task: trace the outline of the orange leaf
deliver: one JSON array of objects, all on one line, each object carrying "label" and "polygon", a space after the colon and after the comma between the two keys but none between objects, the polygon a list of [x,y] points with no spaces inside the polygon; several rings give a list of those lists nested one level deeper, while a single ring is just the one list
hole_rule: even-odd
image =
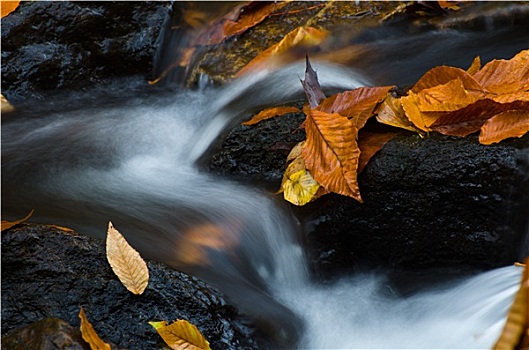
[{"label": "orange leaf", "polygon": [[307,168],[318,183],[330,191],[351,197],[362,202],[357,181],[357,171],[360,152],[356,140],[358,132],[353,122],[337,113],[331,114],[316,110],[312,110],[307,116],[305,128],[307,136],[302,152]]},{"label": "orange leaf", "polygon": [[3,231],[8,229],[19,224],[24,222],[31,217],[34,211],[34,209],[32,209],[29,214],[25,217],[19,220],[13,221],[12,222],[3,220],[1,222],[1,229],[0,231]]},{"label": "orange leaf", "polygon": [[388,125],[416,132],[420,132],[420,130],[414,126],[406,116],[404,110],[402,106],[401,99],[394,97],[390,93],[387,97],[379,107],[376,118],[378,122]]},{"label": "orange leaf", "polygon": [[430,70],[421,77],[411,90],[413,93],[417,93],[422,90],[435,87],[439,85],[443,85],[455,79],[459,78],[462,82],[466,90],[471,90],[484,91],[484,88],[468,73],[460,68],[445,66],[439,66]]},{"label": "orange leaf", "polygon": [[328,113],[338,113],[343,116],[351,118],[355,118],[355,122],[358,129],[362,128],[370,117],[374,115],[374,111],[380,102],[384,100],[393,86],[384,86],[382,87],[361,87],[332,96],[322,101],[316,109]]},{"label": "orange leaf", "polygon": [[481,63],[480,56],[476,56],[473,61],[471,65],[467,70],[467,72],[468,74],[473,76],[475,73],[479,71],[481,67]]},{"label": "orange leaf", "polygon": [[399,131],[391,132],[386,132],[382,133],[378,132],[369,132],[362,129],[359,133],[358,141],[358,145],[361,152],[358,165],[358,173],[361,173],[371,158],[389,141],[399,134]]},{"label": "orange leaf", "polygon": [[0,17],[2,18],[6,16],[15,10],[19,5],[20,1],[6,1],[2,0],[0,3],[1,9],[0,13],[1,11]]},{"label": "orange leaf", "polygon": [[159,322],[148,322],[154,327],[165,342],[171,349],[180,350],[211,350],[209,343],[201,333],[196,326],[185,320],[178,320],[169,325],[165,321]]},{"label": "orange leaf", "polygon": [[82,307],[80,307],[79,317],[81,321],[80,329],[81,331],[82,337],[89,345],[92,350],[111,350],[110,345],[103,341],[98,335],[95,331],[93,327],[88,320],[86,316]]},{"label": "orange leaf", "polygon": [[407,96],[401,98],[400,100],[404,111],[406,116],[411,123],[416,127],[421,130],[427,132],[431,131],[430,125],[436,121],[438,117],[438,115],[429,116],[422,113],[419,108],[419,96],[413,92],[409,91]]},{"label": "orange leaf", "polygon": [[455,111],[465,107],[475,102],[484,96],[484,92],[470,92],[465,89],[462,81],[458,78],[457,78],[447,83],[423,90],[418,93],[419,103],[419,108],[421,112],[446,112]]},{"label": "orange leaf", "polygon": [[268,108],[262,111],[255,115],[248,121],[241,123],[247,126],[254,125],[264,120],[272,118],[278,116],[290,113],[294,113],[301,112],[298,107],[290,107],[287,106],[283,107],[276,107]]},{"label": "orange leaf", "polygon": [[280,60],[290,49],[297,47],[306,47],[315,46],[321,43],[328,33],[312,27],[298,27],[286,35],[281,41],[267,49],[260,54],[251,61],[236,74],[235,77],[239,77],[251,71],[259,70],[262,68],[268,68],[282,62]]},{"label": "orange leaf", "polygon": [[494,60],[488,63],[473,76],[476,81],[488,90],[497,94],[508,94],[520,91],[525,91],[529,90],[529,49],[521,52],[510,60]]},{"label": "orange leaf", "polygon": [[512,137],[522,137],[525,133],[529,132],[529,110],[510,110],[498,114],[492,117],[485,122],[481,128],[481,132],[479,138],[480,143],[488,145]]}]

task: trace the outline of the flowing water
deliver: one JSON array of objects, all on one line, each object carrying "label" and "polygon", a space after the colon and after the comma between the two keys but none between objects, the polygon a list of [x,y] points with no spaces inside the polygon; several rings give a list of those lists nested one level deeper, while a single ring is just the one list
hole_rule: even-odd
[{"label": "flowing water", "polygon": [[[196,164],[226,128],[260,107],[303,97],[299,80],[304,70],[303,64],[295,64],[275,72],[260,72],[223,88],[179,92],[175,94],[127,92],[123,87],[97,95],[83,95],[55,101],[53,108],[25,106],[2,120],[2,217],[15,220],[35,208],[32,221],[71,227],[82,233],[105,237],[108,220],[112,222],[145,257],[155,259],[197,276],[217,286],[245,311],[253,316],[274,341],[286,347],[311,348],[490,348],[499,334],[521,277],[521,267],[507,267],[451,282],[433,284],[417,279],[418,292],[401,295],[384,274],[368,273],[345,278],[332,284],[320,284],[310,279],[301,241],[301,226],[285,204],[272,194],[259,188],[206,173]],[[368,80],[348,68],[313,62],[324,87],[347,89],[367,84]]]}]

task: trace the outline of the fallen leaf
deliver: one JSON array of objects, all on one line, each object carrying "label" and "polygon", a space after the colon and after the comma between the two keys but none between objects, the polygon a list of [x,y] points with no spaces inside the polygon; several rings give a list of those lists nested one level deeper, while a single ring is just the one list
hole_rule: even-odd
[{"label": "fallen leaf", "polygon": [[313,200],[320,186],[307,169],[301,154],[301,148],[297,148],[295,147],[291,153],[298,153],[295,159],[288,165],[283,177],[279,193],[283,192],[284,199],[295,205],[301,206]]},{"label": "fallen leaf", "polygon": [[111,222],[108,223],[106,246],[107,259],[114,272],[125,287],[134,294],[142,294],[148,285],[149,277],[149,271],[145,262],[137,251],[132,247],[128,243],[118,230],[114,228]]},{"label": "fallen leaf", "polygon": [[2,0],[0,3],[1,9],[1,13],[0,17],[2,18],[8,15],[15,10],[19,5],[20,1],[8,1]]},{"label": "fallen leaf", "polygon": [[260,112],[252,117],[251,119],[247,121],[242,123],[242,125],[249,126],[254,125],[264,120],[290,113],[297,113],[302,112],[296,107],[290,107],[286,106],[284,107],[273,107],[265,109]]},{"label": "fallen leaf", "polygon": [[1,229],[0,231],[3,231],[8,229],[19,224],[24,222],[29,219],[32,215],[34,211],[34,209],[32,209],[29,214],[25,217],[19,220],[13,221],[8,221],[2,220],[1,223]]},{"label": "fallen leaf", "polygon": [[459,10],[459,6],[458,6],[456,1],[448,1],[440,0],[442,1],[437,1],[438,4],[441,8],[446,9],[455,10]]},{"label": "fallen leaf", "polygon": [[514,93],[518,91],[525,91],[529,90],[529,50],[524,50],[519,53],[509,60],[494,60],[486,64],[486,65],[473,75],[473,77],[478,83],[489,91],[499,95]]},{"label": "fallen leaf", "polygon": [[415,132],[421,132],[421,130],[414,126],[406,116],[402,104],[401,99],[394,97],[390,94],[389,94],[379,107],[376,113],[376,118],[378,122],[384,124],[408,130]]},{"label": "fallen leaf", "polygon": [[358,146],[360,150],[360,155],[358,163],[358,174],[360,174],[373,156],[380,150],[382,149],[384,145],[400,133],[398,131],[388,132],[371,132],[360,129],[358,137]]},{"label": "fallen leaf", "polygon": [[308,101],[311,108],[316,108],[320,103],[326,97],[318,81],[317,74],[312,67],[309,60],[308,55],[306,55],[306,61],[305,80],[301,81]]},{"label": "fallen leaf", "polygon": [[414,93],[418,93],[423,90],[436,87],[436,86],[443,85],[451,81],[459,78],[466,90],[485,91],[484,87],[479,84],[470,74],[460,68],[445,66],[440,66],[431,69],[423,75],[411,90]]},{"label": "fallen leaf", "polygon": [[472,75],[472,76],[481,69],[481,63],[480,56],[476,56],[473,61],[471,65],[467,70],[466,72],[470,75]]},{"label": "fallen leaf", "polygon": [[185,320],[178,320],[169,325],[165,321],[159,322],[149,322],[156,330],[170,348],[176,350],[210,350],[210,344],[204,337],[197,328],[197,327]]},{"label": "fallen leaf", "polygon": [[[522,341],[527,341],[527,334],[529,330],[529,270],[526,265],[518,292],[517,293],[509,311],[505,325],[499,338],[495,344],[492,350],[521,349]],[[529,259],[525,259],[525,265],[529,264]]]},{"label": "fallen leaf", "polygon": [[279,42],[264,51],[252,60],[238,72],[234,76],[239,77],[252,71],[256,71],[275,66],[279,63],[282,63],[280,58],[284,56],[287,52],[293,48],[304,47],[311,47],[319,44],[327,37],[327,32],[311,27],[298,27],[289,33]]},{"label": "fallen leaf", "polygon": [[306,135],[306,141],[302,151],[302,155],[308,170],[319,184],[329,191],[348,196],[362,202],[357,181],[357,171],[360,152],[356,142],[357,130],[353,122],[338,113],[331,114],[316,110],[312,110],[307,116],[305,125]]},{"label": "fallen leaf", "polygon": [[88,320],[82,307],[80,307],[79,317],[81,321],[80,329],[82,336],[83,340],[87,342],[92,350],[111,350],[110,345],[103,341],[98,335],[95,331],[93,327]]},{"label": "fallen leaf", "polygon": [[14,111],[14,108],[2,94],[0,94],[1,104],[1,112],[2,114],[7,113]]},{"label": "fallen leaf", "polygon": [[486,121],[481,128],[481,132],[479,138],[480,143],[488,145],[499,142],[507,138],[516,137],[522,137],[525,133],[529,132],[529,110],[509,110],[495,115]]}]

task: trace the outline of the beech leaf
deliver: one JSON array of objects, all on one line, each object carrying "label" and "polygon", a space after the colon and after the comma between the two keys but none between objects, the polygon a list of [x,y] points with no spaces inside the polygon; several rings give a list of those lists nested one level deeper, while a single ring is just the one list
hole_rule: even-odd
[{"label": "beech leaf", "polygon": [[331,114],[316,110],[312,110],[307,116],[305,125],[306,139],[302,152],[302,156],[309,171],[317,182],[327,190],[351,197],[362,202],[357,180],[357,171],[360,152],[356,140],[358,132],[353,122],[337,113]]},{"label": "beech leaf", "polygon": [[169,325],[165,321],[157,322],[149,322],[156,330],[170,348],[176,350],[211,350],[209,343],[200,332],[197,327],[185,320],[178,320]]},{"label": "beech leaf", "polygon": [[417,93],[425,89],[432,88],[439,85],[443,85],[455,79],[459,78],[466,90],[484,91],[485,89],[468,73],[460,68],[445,66],[440,66],[431,69],[423,75],[411,90],[413,93]]},{"label": "beech leaf", "polygon": [[481,63],[480,56],[476,56],[473,61],[471,65],[467,70],[467,72],[469,75],[473,75],[480,70],[481,66]]},{"label": "beech leaf", "polygon": [[325,99],[325,95],[318,81],[317,74],[313,69],[310,63],[309,59],[307,54],[306,58],[306,62],[305,79],[301,81],[308,101],[311,108],[314,108],[319,105],[321,101]]},{"label": "beech leaf", "polygon": [[92,350],[111,350],[110,345],[103,341],[98,335],[95,331],[93,327],[88,320],[82,307],[80,307],[79,317],[81,321],[80,329],[82,337],[89,345]]},{"label": "beech leaf", "polygon": [[524,50],[519,53],[509,60],[494,60],[489,62],[473,75],[473,78],[481,85],[489,91],[499,95],[504,94],[510,94],[519,91],[525,91],[529,90],[529,50]]},{"label": "beech leaf", "polygon": [[295,113],[302,112],[296,107],[290,107],[286,106],[284,107],[273,107],[265,109],[260,112],[252,117],[251,119],[247,121],[242,123],[242,125],[249,126],[254,125],[264,120],[290,113]]},{"label": "beech leaf", "polygon": [[389,93],[386,98],[378,108],[376,118],[378,122],[384,124],[416,132],[420,132],[420,130],[412,124],[408,118],[407,118],[403,108],[401,99],[394,97]]},{"label": "beech leaf", "polygon": [[132,247],[128,243],[119,231],[113,227],[112,223],[109,221],[107,233],[106,248],[107,259],[114,272],[125,287],[131,292],[135,294],[142,294],[148,285],[149,277],[149,271],[147,265],[138,252]]},{"label": "beech leaf", "polygon": [[0,2],[1,12],[0,17],[2,18],[8,15],[15,10],[19,5],[20,1],[7,1],[3,0]]},{"label": "beech leaf", "polygon": [[1,229],[0,231],[3,231],[8,229],[19,224],[24,222],[29,219],[32,215],[34,211],[34,209],[32,209],[28,215],[23,218],[19,220],[13,221],[8,221],[2,220],[1,223]]},{"label": "beech leaf", "polygon": [[285,200],[295,205],[301,206],[315,199],[315,196],[320,186],[307,169],[301,154],[303,142],[299,142],[292,150],[287,158],[287,161],[294,157],[288,166],[284,173],[279,193],[283,192]]},{"label": "beech leaf", "polygon": [[485,122],[481,128],[481,132],[479,138],[480,143],[488,145],[490,144],[499,142],[507,138],[514,137],[522,137],[525,133],[529,132],[529,110],[510,110],[498,114],[492,117]]}]

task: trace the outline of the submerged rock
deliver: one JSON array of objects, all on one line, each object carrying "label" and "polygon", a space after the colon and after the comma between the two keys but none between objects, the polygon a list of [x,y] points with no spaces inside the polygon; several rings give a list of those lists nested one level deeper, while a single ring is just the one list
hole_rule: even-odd
[{"label": "submerged rock", "polygon": [[2,232],[2,296],[2,335],[11,334],[16,329],[49,317],[59,318],[78,328],[80,324],[78,315],[81,305],[90,322],[103,340],[127,349],[161,349],[164,342],[148,322],[165,320],[171,322],[177,319],[185,319],[197,326],[214,349],[256,349],[261,347],[254,338],[257,334],[250,320],[238,312],[236,308],[227,302],[221,294],[196,278],[171,269],[157,262],[148,262],[150,277],[149,285],[142,295],[134,295],[125,289],[111,269],[106,259],[104,241],[46,226],[36,225],[26,225]]}]

